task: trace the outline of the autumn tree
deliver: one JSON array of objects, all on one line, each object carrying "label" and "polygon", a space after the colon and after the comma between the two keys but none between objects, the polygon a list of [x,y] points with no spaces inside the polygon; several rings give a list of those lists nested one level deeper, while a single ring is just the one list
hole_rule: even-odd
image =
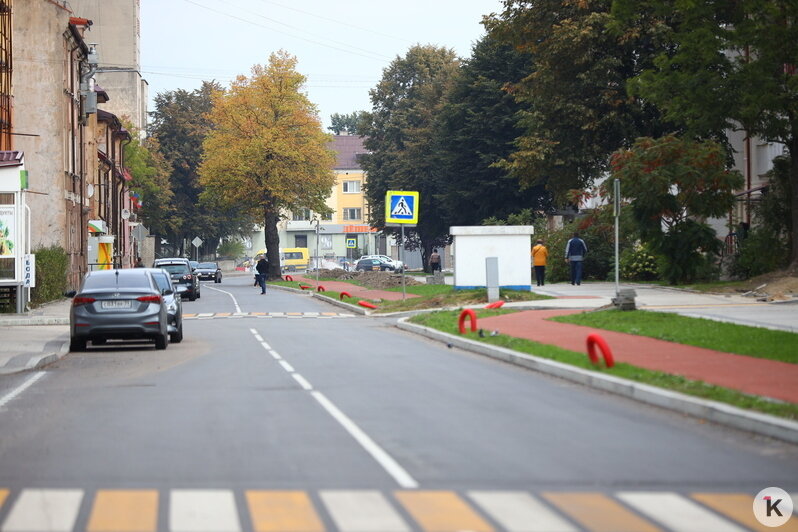
[{"label": "autumn tree", "polygon": [[370,224],[376,227],[384,227],[385,195],[388,190],[419,191],[419,224],[407,233],[409,241],[421,248],[424,264],[433,247],[441,245],[447,241],[449,225],[444,216],[439,199],[443,165],[435,126],[437,117],[445,101],[445,95],[459,64],[453,50],[427,45],[417,45],[410,48],[404,57],[395,59],[384,71],[380,82],[370,93],[372,108],[363,122],[360,133],[366,137],[364,145],[370,152],[361,163],[368,175],[365,191],[370,207]]},{"label": "autumn tree", "polygon": [[327,148],[329,137],[322,130],[316,109],[302,90],[306,78],[295,70],[297,59],[285,52],[271,54],[268,65],[253,65],[250,77],[239,76],[226,91],[214,91],[213,102],[208,118],[213,127],[204,140],[200,180],[205,189],[202,197],[218,202],[263,223],[271,279],[280,277],[279,238],[277,224],[283,211],[306,208],[319,213],[327,213],[326,199],[334,182],[334,153]]},{"label": "autumn tree", "polygon": [[152,136],[140,141],[136,130],[127,125],[132,134],[130,143],[125,146],[125,163],[132,177],[130,189],[139,194],[139,200],[142,206],[138,211],[138,216],[152,234],[170,234],[175,231],[174,218],[173,194],[170,181],[171,168],[159,151],[157,141]]},{"label": "autumn tree", "polygon": [[712,263],[721,245],[714,231],[704,220],[725,215],[734,204],[734,191],[744,184],[739,172],[726,170],[724,148],[714,141],[695,142],[670,135],[659,139],[639,138],[631,148],[618,151],[612,157],[612,179],[619,178],[622,197],[631,201],[629,206],[643,242],[665,259],[662,264],[664,277],[672,284],[692,281],[699,277],[703,268]]},{"label": "autumn tree", "polygon": [[656,50],[656,63],[639,75],[632,85],[633,91],[658,105],[669,120],[682,125],[690,135],[700,138],[714,137],[726,140],[727,130],[741,130],[750,136],[758,135],[765,140],[784,144],[788,149],[791,191],[789,201],[791,264],[798,268],[798,74],[798,3],[793,0],[744,0],[732,2],[674,2],[667,0],[614,0],[614,15],[625,24],[645,16],[662,20],[657,32],[667,38]]},{"label": "autumn tree", "polygon": [[512,45],[531,56],[533,65],[526,76],[512,86],[513,93],[522,105],[520,123],[524,130],[515,142],[515,150],[504,162],[505,167],[526,186],[544,184],[562,204],[570,190],[588,188],[608,170],[609,156],[617,149],[630,146],[638,136],[659,136],[668,130],[661,123],[657,110],[643,100],[629,97],[626,91],[627,80],[638,74],[652,62],[651,47],[658,38],[644,20],[621,36],[608,30],[614,21],[610,13],[612,0],[504,0],[504,11],[485,18],[485,24],[493,38]]}]

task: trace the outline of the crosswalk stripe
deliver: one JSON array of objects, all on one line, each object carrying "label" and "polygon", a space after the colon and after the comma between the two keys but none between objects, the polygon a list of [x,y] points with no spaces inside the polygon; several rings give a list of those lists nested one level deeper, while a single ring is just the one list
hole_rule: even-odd
[{"label": "crosswalk stripe", "polygon": [[467,530],[471,532],[493,532],[493,528],[477,514],[459,497],[452,491],[414,491],[412,492],[396,492],[396,497],[424,530],[430,532],[457,532]]},{"label": "crosswalk stripe", "polygon": [[798,515],[798,492],[790,494],[793,504],[793,513]]},{"label": "crosswalk stripe", "polygon": [[246,491],[246,497],[253,525],[254,532],[324,532],[324,526],[314,509],[312,502],[306,493],[301,491],[253,491]]},{"label": "crosswalk stripe", "polygon": [[154,490],[102,490],[97,493],[87,528],[87,532],[153,532],[157,531],[158,511],[158,492]]},{"label": "crosswalk stripe", "polygon": [[83,496],[83,490],[39,490],[27,489],[22,491],[18,499],[12,508],[2,528],[2,532],[71,532],[75,524]]},{"label": "crosswalk stripe", "polygon": [[1,509],[3,505],[5,500],[8,496],[10,492],[8,489],[0,489],[0,509]]},{"label": "crosswalk stripe", "polygon": [[705,509],[691,500],[672,492],[621,492],[616,495],[625,503],[671,529],[686,532],[704,532],[710,530],[714,532],[742,532],[743,529]]},{"label": "crosswalk stripe", "polygon": [[241,529],[234,496],[230,490],[172,490],[170,496],[169,524],[171,532],[240,532]]},{"label": "crosswalk stripe", "polygon": [[573,493],[560,492],[556,493],[544,493],[543,497],[579,523],[588,530],[598,532],[651,532],[659,530],[657,527],[631,512],[606,495],[598,493],[573,492]]},{"label": "crosswalk stripe", "polygon": [[330,491],[321,491],[320,496],[340,532],[371,532],[375,531],[386,532],[409,532],[409,529],[401,517],[380,492],[367,490],[359,491]]},{"label": "crosswalk stripe", "polygon": [[[773,528],[767,527],[759,522],[755,517],[753,511],[753,496],[745,494],[693,493],[692,498],[711,508],[721,513],[753,530],[763,532],[775,530]],[[778,528],[779,532],[794,532],[798,531],[798,520],[790,520]]]},{"label": "crosswalk stripe", "polygon": [[509,532],[576,532],[575,528],[553,511],[549,509],[541,502],[527,493],[519,491],[492,492],[486,491],[472,491],[467,494],[489,515]]}]

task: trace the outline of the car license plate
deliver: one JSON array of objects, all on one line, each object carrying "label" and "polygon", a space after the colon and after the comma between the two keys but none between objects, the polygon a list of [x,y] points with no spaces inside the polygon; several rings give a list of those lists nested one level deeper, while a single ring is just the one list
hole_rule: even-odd
[{"label": "car license plate", "polygon": [[132,301],[128,300],[109,300],[100,302],[103,309],[128,309],[132,307]]}]

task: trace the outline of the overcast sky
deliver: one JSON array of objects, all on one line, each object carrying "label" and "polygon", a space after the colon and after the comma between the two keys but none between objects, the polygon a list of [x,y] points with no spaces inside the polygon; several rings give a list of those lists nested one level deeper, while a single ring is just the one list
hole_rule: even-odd
[{"label": "overcast sky", "polygon": [[484,35],[481,19],[483,15],[502,10],[499,0],[179,0],[142,0],[141,5],[141,69],[148,82],[151,100],[157,93],[178,89],[192,90],[198,88],[203,80],[217,80],[225,86],[238,74],[249,75],[253,64],[266,64],[270,53],[282,49],[298,58],[297,70],[307,77],[306,91],[311,101],[318,106],[321,121],[327,128],[330,115],[370,109],[368,91],[381,79],[383,70],[398,56],[404,56],[409,47],[415,44],[433,44],[453,49],[461,57],[469,57],[472,45]]}]

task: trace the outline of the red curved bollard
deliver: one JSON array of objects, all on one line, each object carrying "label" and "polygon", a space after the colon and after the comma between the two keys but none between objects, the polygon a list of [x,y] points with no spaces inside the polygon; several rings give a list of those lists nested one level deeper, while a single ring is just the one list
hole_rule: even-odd
[{"label": "red curved bollard", "polygon": [[592,333],[587,338],[587,343],[588,355],[592,363],[595,365],[599,363],[598,356],[595,351],[596,345],[600,348],[607,368],[610,368],[614,366],[614,360],[611,349],[605,340],[598,333]]},{"label": "red curved bollard", "polygon": [[299,287],[300,289],[305,290],[312,288],[311,286],[305,285],[301,285],[300,283]]},{"label": "red curved bollard", "polygon": [[292,276],[290,275],[285,275],[284,277],[286,281],[288,281],[293,282],[294,280]]},{"label": "red curved bollard", "polygon": [[377,308],[377,306],[371,303],[366,301],[360,300],[359,302],[358,300],[358,305],[368,308],[375,309]]},{"label": "red curved bollard", "polygon": [[322,292],[326,291],[325,287],[321,285],[320,284],[317,288],[317,292]]},{"label": "red curved bollard", "polygon": [[475,332],[477,329],[477,320],[475,312],[471,309],[464,309],[461,313],[459,317],[458,323],[460,335],[461,334],[465,333],[465,326],[464,322],[466,317],[470,317],[471,332]]},{"label": "red curved bollard", "polygon": [[504,301],[502,300],[497,300],[497,301],[490,303],[483,308],[488,309],[494,309],[502,307],[504,305]]},{"label": "red curved bollard", "polygon": [[343,291],[345,292],[341,292],[339,296],[340,300],[343,301],[344,296],[351,298],[352,297],[350,293]]}]

